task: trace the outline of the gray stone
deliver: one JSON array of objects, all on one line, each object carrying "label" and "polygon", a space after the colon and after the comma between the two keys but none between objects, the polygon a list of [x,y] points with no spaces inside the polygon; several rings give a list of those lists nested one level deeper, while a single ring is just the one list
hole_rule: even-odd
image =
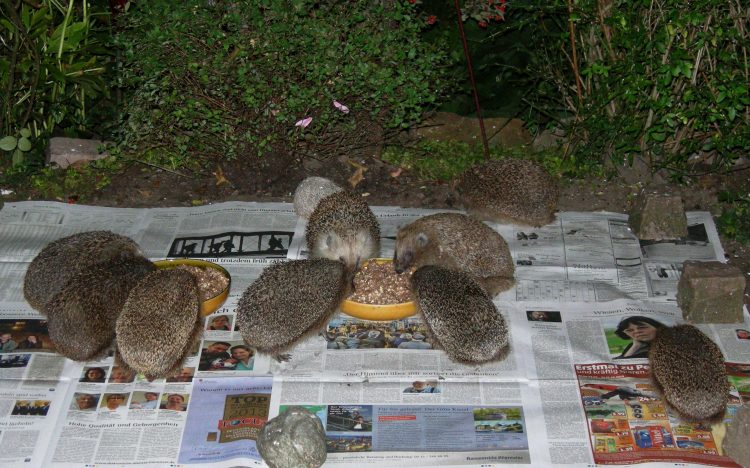
[{"label": "gray stone", "polygon": [[303,218],[308,219],[319,203],[322,199],[344,189],[330,179],[314,176],[304,178],[297,187],[294,194],[294,206],[296,214]]},{"label": "gray stone", "polygon": [[47,164],[55,164],[61,168],[66,168],[71,165],[76,165],[95,160],[101,159],[110,155],[106,152],[99,153],[99,147],[107,143],[99,140],[80,139],[59,137],[54,137],[50,139],[46,154],[46,160]]},{"label": "gray stone", "polygon": [[701,261],[684,261],[682,274],[678,284],[677,301],[686,320],[696,323],[739,323],[743,321],[743,295],[745,287],[745,279],[741,270],[737,267],[716,261],[701,262]]},{"label": "gray stone", "polygon": [[303,467],[316,468],[321,466],[325,461],[327,456],[325,431],[321,422],[313,413],[302,407],[292,406],[283,413],[269,421],[264,427],[257,441],[257,447],[264,461],[272,468],[290,468]]},{"label": "gray stone", "polygon": [[[424,121],[419,127],[414,130],[414,137],[440,141],[459,141],[473,144],[482,145],[481,132],[478,119],[444,112],[438,112]],[[533,138],[520,119],[494,118],[484,118],[485,132],[490,146],[510,147],[531,144]]]},{"label": "gray stone", "polygon": [[745,404],[741,406],[733,417],[731,422],[727,427],[726,434],[722,444],[723,453],[731,458],[737,463],[746,468],[750,467],[750,444],[747,442],[750,441],[750,405]]},{"label": "gray stone", "polygon": [[537,152],[543,151],[549,149],[553,149],[561,147],[565,141],[565,136],[563,131],[559,129],[546,129],[537,134],[532,143],[532,149]]},{"label": "gray stone", "polygon": [[687,222],[681,197],[676,195],[643,191],[639,195],[634,207],[629,216],[629,224],[634,234],[641,240],[672,240],[687,236]]}]

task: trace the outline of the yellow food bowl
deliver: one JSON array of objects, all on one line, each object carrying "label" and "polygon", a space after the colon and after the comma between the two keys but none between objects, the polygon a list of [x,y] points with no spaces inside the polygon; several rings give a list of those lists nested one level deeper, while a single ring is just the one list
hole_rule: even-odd
[{"label": "yellow food bowl", "polygon": [[184,265],[202,268],[210,268],[221,272],[228,280],[227,286],[218,294],[211,298],[202,301],[201,308],[201,313],[204,317],[218,310],[224,303],[228,296],[231,285],[231,277],[228,271],[221,266],[215,263],[198,259],[181,258],[179,259],[170,259],[160,260],[153,262],[158,269],[169,269]]},{"label": "yellow food bowl", "polygon": [[[402,319],[414,315],[417,310],[416,302],[412,301],[401,303],[389,304],[381,305],[360,303],[345,299],[340,306],[340,311],[347,314],[364,320],[379,321],[386,321]],[[383,258],[367,259],[364,264],[371,261],[381,264],[386,263],[392,263],[392,259]]]}]

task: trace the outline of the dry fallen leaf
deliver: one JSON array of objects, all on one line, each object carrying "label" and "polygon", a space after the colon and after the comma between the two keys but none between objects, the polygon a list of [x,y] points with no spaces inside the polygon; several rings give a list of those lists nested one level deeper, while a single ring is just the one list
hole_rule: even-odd
[{"label": "dry fallen leaf", "polygon": [[401,174],[404,168],[400,167],[395,170],[391,172],[390,171],[390,176],[394,178],[398,178]]},{"label": "dry fallen leaf", "polygon": [[358,168],[357,168],[353,175],[348,179],[348,180],[353,189],[354,188],[364,179],[364,173],[366,169],[362,167]]},{"label": "dry fallen leaf", "polygon": [[216,185],[218,186],[224,183],[229,183],[229,182],[225,177],[222,169],[221,166],[217,166],[216,172],[212,172],[216,179]]},{"label": "dry fallen leaf", "polygon": [[349,164],[356,168],[354,173],[348,180],[352,188],[355,188],[364,178],[364,173],[368,170],[366,166],[353,161],[349,160]]}]

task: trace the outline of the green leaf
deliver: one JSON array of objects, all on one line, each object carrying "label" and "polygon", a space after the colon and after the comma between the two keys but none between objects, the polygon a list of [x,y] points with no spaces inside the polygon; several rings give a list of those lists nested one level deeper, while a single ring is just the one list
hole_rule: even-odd
[{"label": "green leaf", "polygon": [[655,132],[650,134],[651,139],[658,142],[663,142],[666,138],[666,134],[664,133],[657,133]]},{"label": "green leaf", "polygon": [[27,152],[31,150],[32,146],[31,141],[27,138],[23,137],[18,140],[18,150],[25,152]]},{"label": "green leaf", "polygon": [[12,164],[15,166],[22,164],[24,160],[24,154],[18,149],[16,149],[13,154],[12,159]]},{"label": "green leaf", "polygon": [[19,133],[20,133],[21,136],[25,138],[29,138],[31,135],[32,134],[30,129],[26,128],[22,128]]},{"label": "green leaf", "polygon": [[732,107],[733,108],[729,108],[728,113],[728,117],[730,121],[734,121],[736,116],[736,109]]},{"label": "green leaf", "polygon": [[10,151],[15,149],[17,145],[17,139],[13,136],[7,136],[1,139],[0,140],[0,149],[4,150],[5,151]]}]

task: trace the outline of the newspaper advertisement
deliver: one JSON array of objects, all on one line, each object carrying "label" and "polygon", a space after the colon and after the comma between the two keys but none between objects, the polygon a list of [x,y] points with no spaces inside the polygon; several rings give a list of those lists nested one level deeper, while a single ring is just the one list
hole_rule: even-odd
[{"label": "newspaper advertisement", "polygon": [[[559,213],[555,224],[533,229],[491,224],[508,241],[516,267],[517,287],[494,300],[509,327],[510,348],[505,359],[481,365],[459,365],[447,357],[418,315],[394,321],[365,321],[340,313],[334,314],[319,333],[294,346],[289,362],[278,362],[246,346],[237,327],[237,302],[248,285],[270,264],[304,256],[304,224],[297,219],[290,204],[231,203],[191,208],[157,209],[113,209],[42,202],[6,204],[0,213],[0,403],[0,444],[7,449],[0,456],[2,466],[264,466],[255,444],[262,425],[294,404],[306,407],[319,417],[325,430],[328,466],[582,466],[655,462],[664,466],[737,466],[721,452],[721,428],[682,423],[659,397],[648,376],[647,354],[653,329],[683,322],[673,296],[683,259],[723,259],[715,227],[708,213],[689,213],[690,236],[682,241],[640,244],[627,227],[626,215],[607,213]],[[73,362],[56,354],[43,318],[23,301],[23,276],[30,261],[49,242],[72,233],[105,228],[134,238],[152,260],[185,256],[216,261],[233,275],[230,296],[220,309],[205,318],[203,334],[176,375],[151,381],[118,366],[112,349],[96,362]],[[745,310],[744,323],[699,325],[724,353],[731,389],[725,422],[750,398],[750,318]],[[384,257],[392,256],[397,227],[433,211],[376,206],[381,226]]]}]

